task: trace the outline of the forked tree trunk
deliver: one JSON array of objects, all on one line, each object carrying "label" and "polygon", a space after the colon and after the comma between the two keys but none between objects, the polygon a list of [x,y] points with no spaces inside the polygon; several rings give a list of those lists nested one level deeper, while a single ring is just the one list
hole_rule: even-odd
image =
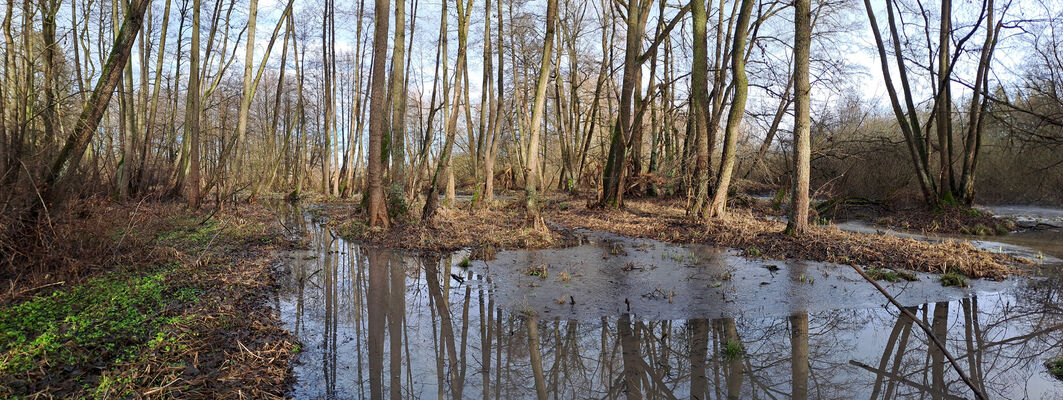
[{"label": "forked tree trunk", "polygon": [[745,51],[750,17],[754,3],[754,0],[742,0],[741,7],[735,29],[733,44],[731,48],[731,62],[734,85],[734,95],[728,115],[725,136],[723,156],[718,180],[714,193],[712,202],[707,212],[706,218],[726,218],[726,206],[730,182],[735,162],[735,156],[740,125],[744,114],[747,97],[748,85],[745,68]]}]

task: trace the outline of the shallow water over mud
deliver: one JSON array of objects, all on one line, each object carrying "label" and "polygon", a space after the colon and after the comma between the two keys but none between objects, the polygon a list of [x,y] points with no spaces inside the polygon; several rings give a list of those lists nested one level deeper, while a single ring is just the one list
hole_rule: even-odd
[{"label": "shallow water over mud", "polygon": [[[582,242],[569,248],[532,251],[476,251],[437,256],[366,247],[343,240],[298,212],[287,217],[285,226],[305,241],[306,249],[285,252],[278,267],[281,287],[275,305],[283,322],[304,344],[295,367],[297,382],[291,395],[297,398],[535,398],[539,392],[550,398],[974,398],[971,392],[920,328],[902,315],[848,266],[796,261],[748,260],[714,247],[674,245],[595,232],[579,232]],[[1056,266],[1045,266],[1041,277],[994,282],[974,281],[969,289],[942,288],[931,275],[919,275],[921,281],[883,285],[941,338],[966,374],[991,398],[1063,399],[1063,383],[1048,375],[1043,361],[1063,355],[1063,286]]]}]

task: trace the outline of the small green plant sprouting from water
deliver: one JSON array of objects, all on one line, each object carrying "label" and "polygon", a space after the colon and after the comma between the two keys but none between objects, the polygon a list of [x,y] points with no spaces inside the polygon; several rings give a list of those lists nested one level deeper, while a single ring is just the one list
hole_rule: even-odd
[{"label": "small green plant sprouting from water", "polygon": [[1053,376],[1058,379],[1063,380],[1063,357],[1050,360],[1045,362],[1045,365],[1048,369],[1049,373]]},{"label": "small green plant sprouting from water", "polygon": [[755,247],[750,247],[747,251],[748,254],[753,257],[760,257],[762,253],[761,254],[761,250]]},{"label": "small green plant sprouting from water", "polygon": [[667,250],[661,257],[680,263],[688,263],[692,265],[700,264],[701,260],[700,256],[691,252],[689,253],[684,251],[684,252],[673,253]]},{"label": "small green plant sprouting from water", "polygon": [[459,267],[464,268],[469,268],[471,264],[471,263],[468,257],[464,257],[458,264]]},{"label": "small green plant sprouting from water", "polygon": [[733,361],[738,359],[745,354],[744,344],[740,341],[735,339],[728,339],[725,343],[723,351],[723,356],[725,360],[729,361]]},{"label": "small green plant sprouting from water", "polygon": [[541,264],[542,265],[533,266],[529,268],[526,272],[527,275],[532,276],[537,276],[544,279],[548,277],[547,265]]},{"label": "small green plant sprouting from water", "polygon": [[948,272],[941,275],[940,280],[942,286],[949,287],[967,287],[969,284],[968,278],[961,274],[954,272]]}]

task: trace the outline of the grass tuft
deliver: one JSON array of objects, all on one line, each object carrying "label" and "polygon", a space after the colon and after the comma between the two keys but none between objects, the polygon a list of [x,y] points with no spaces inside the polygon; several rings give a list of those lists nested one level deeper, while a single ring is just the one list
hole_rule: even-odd
[{"label": "grass tuft", "polygon": [[744,344],[740,341],[734,339],[726,340],[723,351],[723,356],[725,360],[729,361],[733,361],[738,359],[745,354]]}]

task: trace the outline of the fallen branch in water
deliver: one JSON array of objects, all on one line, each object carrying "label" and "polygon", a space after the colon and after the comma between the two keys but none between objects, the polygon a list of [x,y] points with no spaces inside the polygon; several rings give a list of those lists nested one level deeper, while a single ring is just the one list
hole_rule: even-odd
[{"label": "fallen branch in water", "polygon": [[955,370],[964,382],[973,392],[978,399],[987,399],[984,393],[979,390],[962,370],[955,359],[940,340],[934,335],[929,327],[923,322],[915,317],[911,312],[906,309],[880,285],[859,267],[855,265],[849,265],[855,270],[866,280],[870,283],[906,316],[916,323],[947,358]]}]

